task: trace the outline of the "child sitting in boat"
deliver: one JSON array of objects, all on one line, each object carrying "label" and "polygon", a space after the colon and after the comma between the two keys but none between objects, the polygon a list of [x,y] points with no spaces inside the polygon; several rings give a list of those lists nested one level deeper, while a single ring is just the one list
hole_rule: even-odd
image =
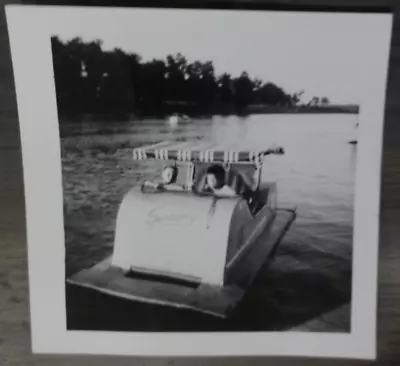
[{"label": "child sitting in boat", "polygon": [[195,190],[199,192],[209,192],[218,197],[232,197],[240,195],[244,197],[249,197],[251,191],[251,182],[248,182],[244,175],[233,169],[227,169],[222,165],[216,164],[209,167],[205,173],[204,177],[202,178],[197,186],[203,187]]},{"label": "child sitting in boat", "polygon": [[224,197],[228,197],[235,196],[236,194],[235,190],[230,186],[226,184],[226,172],[222,165],[214,165],[207,169],[205,183],[205,190],[212,192],[215,196]]},{"label": "child sitting in boat", "polygon": [[145,181],[142,186],[142,191],[150,192],[152,191],[156,192],[161,190],[176,191],[183,191],[182,185],[178,184],[177,185],[178,169],[176,166],[168,165],[164,167],[161,177],[161,180],[153,182]]}]

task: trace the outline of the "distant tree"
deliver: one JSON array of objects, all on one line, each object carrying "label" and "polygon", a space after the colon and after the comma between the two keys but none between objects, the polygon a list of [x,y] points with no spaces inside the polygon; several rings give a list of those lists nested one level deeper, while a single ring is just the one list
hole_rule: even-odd
[{"label": "distant tree", "polygon": [[69,115],[73,115],[82,112],[82,105],[79,99],[83,96],[82,89],[82,54],[82,41],[78,38],[73,39],[66,45],[60,41],[57,37],[52,37],[51,39],[53,54],[53,66],[56,84],[57,98],[59,113]]},{"label": "distant tree", "polygon": [[295,106],[299,104],[300,101],[303,94],[304,94],[304,90],[302,90],[300,91],[295,93],[290,96],[290,101],[291,105]]},{"label": "distant tree", "polygon": [[320,98],[315,96],[313,97],[312,98],[310,104],[316,106],[320,103]]},{"label": "distant tree", "polygon": [[321,100],[321,104],[326,105],[330,104],[330,101],[328,97],[322,97]]},{"label": "distant tree", "polygon": [[217,79],[218,93],[220,103],[225,104],[231,104],[234,93],[234,86],[232,78],[230,74],[224,73]]},{"label": "distant tree", "polygon": [[264,84],[262,80],[258,78],[255,78],[253,81],[253,91],[257,92],[263,85]]},{"label": "distant tree", "polygon": [[257,91],[257,99],[260,103],[270,105],[281,105],[279,106],[287,105],[289,100],[288,95],[279,87],[272,83],[266,83],[260,87]]},{"label": "distant tree", "polygon": [[130,69],[129,70],[130,61],[127,55],[121,49],[117,49],[112,52],[103,53],[103,64],[101,68],[100,64],[95,76],[97,88],[97,104],[100,108],[93,108],[96,112],[100,110],[109,114],[120,116],[132,113],[135,99],[135,93],[132,87]]},{"label": "distant tree", "polygon": [[242,113],[249,105],[257,104],[289,106],[298,104],[303,91],[289,95],[280,87],[270,82],[266,83],[260,79],[251,77],[246,71],[235,77],[227,73],[217,75],[212,60],[203,61],[197,60],[190,62],[180,53],[166,55],[165,59],[156,59],[145,61],[136,53],[127,53],[120,49],[105,52],[102,48],[102,42],[97,40],[85,43],[79,37],[63,43],[58,37],[52,37],[53,61],[59,114],[71,116],[87,113],[99,113],[118,116],[133,113],[145,116],[163,115],[167,113],[183,111],[187,113],[212,113],[219,110],[223,110],[229,113]]},{"label": "distant tree", "polygon": [[243,71],[238,78],[234,79],[233,85],[234,87],[233,101],[236,108],[239,113],[243,112],[244,108],[253,103],[254,101],[254,92],[253,83],[249,76],[247,72]]}]

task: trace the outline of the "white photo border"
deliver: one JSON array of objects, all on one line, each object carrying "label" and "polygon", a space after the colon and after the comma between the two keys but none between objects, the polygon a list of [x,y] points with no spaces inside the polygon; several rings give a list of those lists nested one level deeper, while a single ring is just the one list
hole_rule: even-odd
[{"label": "white photo border", "polygon": [[[291,332],[168,333],[77,331],[67,331],[66,323],[65,274],[65,259],[62,180],[59,129],[50,37],[56,34],[58,22],[73,22],[79,29],[79,22],[90,22],[90,18],[106,13],[110,20],[107,27],[118,27],[118,18],[138,10],[129,8],[7,5],[6,10],[18,106],[24,174],[30,298],[32,347],[33,353],[157,356],[296,356],[370,359],[376,358],[376,319],[381,167],[381,161],[387,74],[392,26],[392,14],[351,14],[360,17],[370,17],[368,34],[371,53],[371,57],[364,60],[366,94],[361,115],[364,121],[360,123],[355,191],[355,201],[351,319],[351,332],[346,334]],[[298,16],[324,16],[328,13],[306,13],[299,12]],[[350,16],[344,13],[329,16]]]}]

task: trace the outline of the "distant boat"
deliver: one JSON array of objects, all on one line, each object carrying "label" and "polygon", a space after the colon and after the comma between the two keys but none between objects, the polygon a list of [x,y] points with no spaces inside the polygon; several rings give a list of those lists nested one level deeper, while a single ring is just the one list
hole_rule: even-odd
[{"label": "distant boat", "polygon": [[168,118],[168,122],[171,124],[177,124],[179,121],[179,117],[177,115],[173,115]]},{"label": "distant boat", "polygon": [[358,142],[358,129],[359,123],[358,121],[355,125],[354,132],[354,139],[351,140],[347,143],[354,145],[356,145]]},{"label": "distant boat", "polygon": [[186,122],[191,121],[190,117],[186,115],[182,114],[174,113],[168,119],[169,123],[173,125],[178,123],[181,122]]}]

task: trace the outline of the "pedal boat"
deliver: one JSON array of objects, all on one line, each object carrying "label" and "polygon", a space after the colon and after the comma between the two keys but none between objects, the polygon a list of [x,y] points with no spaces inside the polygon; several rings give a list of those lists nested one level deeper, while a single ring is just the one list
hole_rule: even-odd
[{"label": "pedal boat", "polygon": [[182,114],[175,113],[170,116],[169,116],[168,120],[170,124],[176,124],[182,122],[190,122],[191,120],[189,116]]},{"label": "pedal boat", "polygon": [[[133,159],[146,161],[147,166],[150,160],[160,167],[160,173],[167,162],[176,167],[177,174],[173,182],[145,181],[140,186],[132,188],[124,197],[118,211],[114,245],[112,255],[91,268],[82,270],[67,279],[67,283],[94,290],[124,299],[179,308],[185,308],[223,318],[227,318],[241,301],[258,272],[268,259],[272,257],[277,247],[296,218],[295,208],[277,208],[277,188],[275,182],[260,182],[262,168],[267,155],[284,153],[282,148],[275,148],[262,151],[244,151],[216,150],[202,146],[197,148],[193,143],[162,142],[162,143],[133,150]],[[226,169],[234,169],[247,177],[251,181],[252,199],[245,198],[240,195],[218,198],[212,193],[196,189],[209,165],[221,165]]]}]

